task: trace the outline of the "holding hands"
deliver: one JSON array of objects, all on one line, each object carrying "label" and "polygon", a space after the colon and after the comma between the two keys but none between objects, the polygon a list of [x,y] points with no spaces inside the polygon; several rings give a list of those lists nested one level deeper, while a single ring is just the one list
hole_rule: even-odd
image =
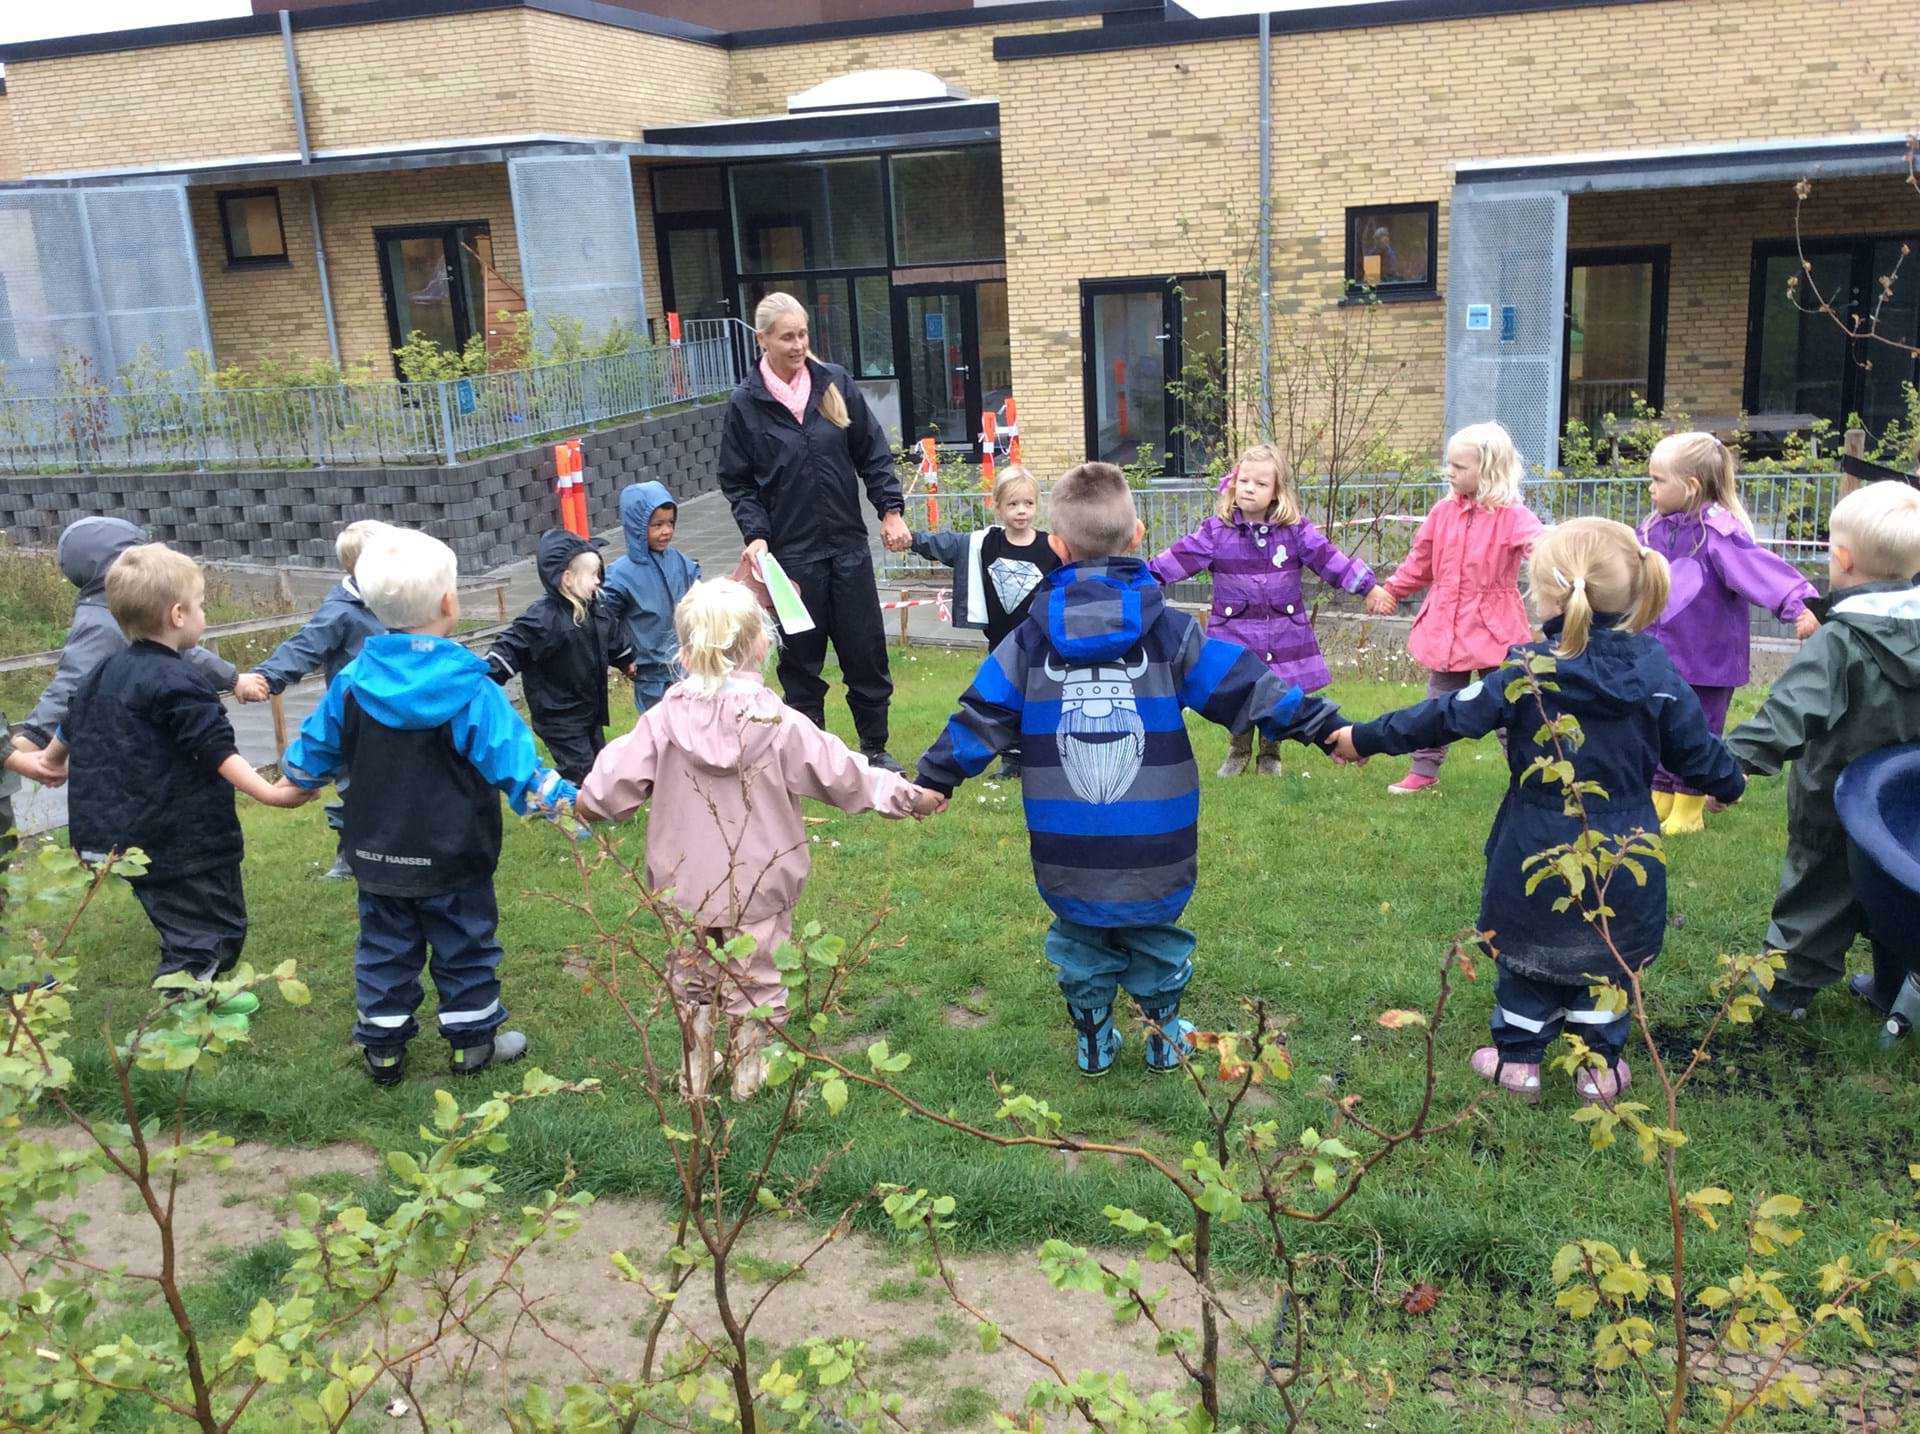
[{"label": "holding hands", "polygon": [[1353,742],[1352,733],[1354,728],[1350,725],[1339,729],[1328,739],[1327,750],[1330,756],[1338,765],[1364,765],[1367,759],[1358,754]]},{"label": "holding hands", "polygon": [[264,804],[276,807],[290,809],[299,807],[313,800],[319,793],[319,788],[307,789],[282,776],[257,798]]},{"label": "holding hands", "polygon": [[1398,600],[1382,585],[1376,584],[1365,596],[1364,605],[1367,612],[1376,616],[1389,616],[1397,610]]},{"label": "holding hands", "polygon": [[881,529],[883,542],[888,551],[897,553],[905,551],[912,546],[912,535],[900,512],[893,511],[886,514],[882,520]]},{"label": "holding hands", "polygon": [[1820,626],[1819,619],[1810,611],[1804,609],[1795,622],[1795,632],[1797,637],[1803,641],[1813,636]]},{"label": "holding hands", "polygon": [[69,774],[64,755],[57,761],[50,758],[45,752],[26,746],[7,753],[5,764],[7,769],[49,788],[59,787],[65,783]]},{"label": "holding hands", "polygon": [[254,703],[268,700],[271,695],[271,690],[265,677],[255,672],[242,675],[235,681],[234,692],[236,698],[243,703]]},{"label": "holding hands", "polygon": [[928,788],[916,786],[913,789],[913,809],[916,820],[944,812],[948,808],[949,799],[938,792]]}]

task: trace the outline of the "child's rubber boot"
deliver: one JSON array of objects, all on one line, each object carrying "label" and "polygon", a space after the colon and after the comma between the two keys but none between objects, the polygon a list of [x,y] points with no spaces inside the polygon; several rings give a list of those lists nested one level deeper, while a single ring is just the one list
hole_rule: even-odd
[{"label": "child's rubber boot", "polygon": [[1250,729],[1245,732],[1234,734],[1231,738],[1228,755],[1217,770],[1216,775],[1222,778],[1239,777],[1247,771],[1252,760],[1254,732]]},{"label": "child's rubber boot", "polygon": [[682,1057],[679,1087],[681,1096],[690,1103],[707,1099],[712,1078],[719,1068],[720,1060],[714,1049],[714,1010],[711,1004],[677,1006],[682,1025]]},{"label": "child's rubber boot", "polygon": [[1619,1095],[1631,1086],[1631,1073],[1624,1058],[1616,1058],[1610,1070],[1597,1070],[1585,1066],[1575,1072],[1574,1083],[1579,1099],[1584,1104],[1598,1104],[1610,1107]]},{"label": "child's rubber boot", "polygon": [[1414,771],[1410,771],[1399,781],[1390,785],[1387,789],[1391,795],[1405,795],[1421,793],[1437,785],[1437,777]]},{"label": "child's rubber boot", "polygon": [[1656,789],[1651,796],[1658,821],[1663,824],[1667,821],[1673,810],[1676,792]]},{"label": "child's rubber boot", "polygon": [[1084,1077],[1096,1078],[1107,1073],[1122,1042],[1121,1033],[1115,1029],[1112,1021],[1113,1009],[1111,1004],[1095,1008],[1078,1007],[1069,1003],[1068,1008],[1076,1033],[1076,1057],[1079,1070]]},{"label": "child's rubber boot", "polygon": [[375,1084],[382,1087],[390,1087],[399,1083],[404,1076],[406,1053],[406,1046],[392,1047],[362,1047],[363,1061],[368,1074]]},{"label": "child's rubber boot", "polygon": [[211,1013],[218,1016],[232,1016],[249,1017],[259,1009],[260,1003],[258,995],[250,991],[241,991],[225,1001],[211,1007]]},{"label": "child's rubber boot", "polygon": [[1283,769],[1279,740],[1260,739],[1256,768],[1257,775],[1267,777],[1279,777]]},{"label": "child's rubber boot", "polygon": [[337,854],[332,864],[326,871],[322,873],[319,879],[326,881],[336,881],[352,879],[353,873],[343,852]]},{"label": "child's rubber boot", "polygon": [[1540,1066],[1538,1062],[1519,1062],[1503,1060],[1497,1047],[1489,1045],[1475,1050],[1470,1057],[1470,1065],[1476,1074],[1493,1083],[1503,1092],[1532,1104],[1538,1103],[1541,1095]]},{"label": "child's rubber boot", "polygon": [[465,1076],[476,1075],[494,1065],[507,1063],[520,1059],[528,1050],[528,1039],[519,1031],[503,1030],[494,1033],[490,1042],[474,1046],[457,1047],[452,1050],[452,1068],[454,1074]]},{"label": "child's rubber boot", "polygon": [[769,1031],[763,1022],[749,1019],[735,1020],[729,1046],[729,1057],[734,1065],[730,1091],[735,1101],[750,1100],[765,1083],[767,1076],[767,1058],[764,1048]]},{"label": "child's rubber boot", "polygon": [[1000,766],[995,774],[995,779],[1001,781],[1018,781],[1021,776],[1021,763],[1018,757],[1011,755],[1007,755],[1002,758]]},{"label": "child's rubber boot", "polygon": [[1149,1023],[1146,1039],[1145,1060],[1147,1069],[1154,1074],[1166,1074],[1180,1070],[1182,1059],[1191,1055],[1194,1048],[1191,1037],[1195,1027],[1179,1017],[1179,996],[1171,1000],[1155,1003],[1140,1003],[1139,1009],[1144,1020]]},{"label": "child's rubber boot", "polygon": [[1796,1022],[1804,1021],[1813,993],[1807,989],[1792,985],[1777,974],[1772,988],[1763,987],[1757,979],[1750,975],[1748,983],[1751,992],[1767,1011],[1784,1019]]},{"label": "child's rubber boot", "polygon": [[1671,836],[1704,832],[1704,816],[1705,796],[1675,792],[1670,814],[1662,821],[1661,832],[1663,836]]}]

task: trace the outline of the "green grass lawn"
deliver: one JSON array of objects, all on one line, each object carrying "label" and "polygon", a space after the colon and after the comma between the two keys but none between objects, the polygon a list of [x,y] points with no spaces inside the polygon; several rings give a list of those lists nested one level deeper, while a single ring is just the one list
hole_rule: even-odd
[{"label": "green grass lawn", "polygon": [[[1456,748],[1437,795],[1408,801],[1383,791],[1405,763],[1345,769],[1290,745],[1282,779],[1204,780],[1200,887],[1185,919],[1200,939],[1186,1013],[1203,1027],[1237,1025],[1241,999],[1259,995],[1284,1014],[1298,1072],[1269,1110],[1286,1133],[1326,1119],[1313,1093],[1322,1076],[1363,1097],[1376,1121],[1401,1121],[1418,1095],[1417,1043],[1375,1024],[1382,1009],[1429,1006],[1443,943],[1476,916],[1483,840],[1506,775],[1492,740]],[[1049,916],[1034,890],[1016,789],[982,781],[961,788],[947,814],[921,825],[829,814],[799,917],[851,935],[880,904],[894,907],[883,951],[859,980],[845,1037],[882,1038],[915,1057],[903,1083],[931,1105],[990,1120],[997,1077],[1052,1101],[1071,1132],[1184,1149],[1200,1131],[1190,1087],[1143,1073],[1136,1027],[1112,1076],[1084,1083],[1073,1072],[1070,1030],[1040,944]],[[1350,1281],[1323,1264],[1322,1332],[1357,1362],[1384,1361],[1411,1392],[1429,1371],[1584,1386],[1582,1340],[1552,1309],[1549,1262],[1563,1240],[1594,1235],[1662,1261],[1668,1244],[1662,1187],[1627,1148],[1591,1153],[1563,1076],[1537,1109],[1501,1104],[1483,1121],[1388,1162],[1334,1225],[1304,1233],[1302,1247],[1344,1260]],[[1769,1023],[1724,1038],[1683,1112],[1685,1184],[1801,1193],[1810,1201],[1806,1239],[1773,1263],[1806,1272],[1845,1249],[1860,1255],[1871,1219],[1908,1206],[1917,1127],[1913,1047],[1881,1053],[1872,1022],[1841,993],[1827,994],[1801,1028]],[[423,1036],[404,1086],[376,1093],[346,1040],[352,1017],[353,887],[316,881],[332,846],[318,804],[292,814],[246,810],[252,963],[297,959],[315,1000],[299,1012],[272,1002],[256,1020],[257,1042],[193,1087],[192,1117],[238,1137],[303,1145],[349,1140],[409,1145],[445,1078],[444,1047]],[[547,825],[511,822],[499,876],[506,1000],[545,1070],[606,1080],[602,1098],[550,1102],[516,1126],[504,1176],[517,1189],[554,1182],[570,1160],[595,1192],[667,1196],[673,1180],[656,1124],[622,1079],[635,1042],[617,1014],[562,968],[585,931],[548,897],[573,881],[569,843]],[[1033,1152],[987,1152],[857,1092],[846,1124],[811,1109],[776,1165],[798,1175],[851,1132],[855,1146],[832,1166],[813,1203],[835,1209],[882,1180],[956,1195],[963,1244],[1027,1246],[1049,1236],[1107,1243],[1109,1203],[1174,1220],[1178,1212],[1153,1177]],[[1783,842],[1783,785],[1762,780],[1743,803],[1673,850],[1670,941],[1648,980],[1650,1007],[1670,1051],[1682,1051],[1706,1014],[1717,952],[1752,949],[1762,936]],[[81,1032],[142,1009],[155,943],[131,896],[117,889],[83,931]],[[975,664],[969,656],[920,649],[895,655],[894,752],[908,761],[933,739]],[[1460,992],[1444,1032],[1441,1102],[1459,1104],[1480,1088],[1464,1060],[1485,1039],[1492,970]],[[1696,1270],[1719,1279],[1737,1272],[1745,1253],[1735,1230],[1691,1240]],[[1347,683],[1329,694],[1360,718],[1415,698],[1412,687]],[[1382,1427],[1459,1427],[1468,1415],[1410,1394]],[[1262,1269],[1251,1229],[1229,1228],[1219,1258],[1239,1275]],[[89,1100],[106,1097],[98,1037],[72,1050]],[[1444,1290],[1433,1315],[1402,1315],[1397,1294],[1419,1279]],[[1606,1427],[1635,1427],[1646,1413],[1605,1392],[1594,1409]],[[741,1159],[752,1157],[773,1109],[763,1100],[742,1115]],[[1203,772],[1219,763],[1226,734],[1193,722]],[[619,838],[637,856],[644,836],[638,821]],[[852,735],[836,689],[835,730]]]}]

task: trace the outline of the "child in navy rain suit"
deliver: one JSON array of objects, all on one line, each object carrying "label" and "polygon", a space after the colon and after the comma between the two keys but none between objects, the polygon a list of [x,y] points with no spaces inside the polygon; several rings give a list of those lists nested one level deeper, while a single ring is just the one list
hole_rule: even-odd
[{"label": "child in navy rain suit", "polygon": [[[1709,730],[1700,702],[1659,643],[1643,632],[1668,599],[1668,567],[1622,523],[1581,517],[1546,532],[1530,556],[1530,589],[1547,638],[1512,649],[1506,664],[1455,693],[1439,696],[1336,734],[1336,755],[1348,760],[1413,751],[1506,730],[1510,784],[1485,845],[1486,869],[1478,923],[1498,960],[1491,1045],[1475,1051],[1470,1062],[1480,1076],[1529,1101],[1540,1098],[1540,1060],[1564,1024],[1572,1027],[1604,1064],[1577,1072],[1576,1090],[1589,1103],[1610,1101],[1631,1082],[1622,1051],[1631,1023],[1626,1011],[1609,1011],[1596,988],[1625,986],[1621,965],[1637,971],[1661,950],[1667,915],[1665,866],[1646,860],[1643,886],[1622,871],[1607,887],[1612,950],[1586,915],[1592,892],[1563,911],[1553,905],[1569,894],[1565,883],[1549,877],[1528,893],[1526,858],[1576,839],[1582,825],[1564,812],[1565,788],[1522,776],[1537,757],[1553,753],[1535,739],[1552,716],[1574,714],[1585,739],[1565,752],[1578,781],[1597,783],[1604,793],[1586,797],[1587,821],[1603,836],[1658,832],[1652,781],[1660,766],[1726,803],[1739,798],[1745,781],[1728,750]],[[1530,654],[1553,653],[1557,668],[1540,681],[1556,690],[1507,696]]]},{"label": "child in navy rain suit", "polygon": [[489,676],[502,685],[519,675],[534,731],[547,746],[557,771],[576,786],[584,780],[605,742],[604,730],[609,720],[607,677],[609,665],[628,669],[632,661],[624,626],[614,621],[597,598],[604,570],[597,548],[563,528],[544,532],[538,544],[537,571],[546,590],[498,639],[488,653]]},{"label": "child in navy rain suit", "polygon": [[675,665],[677,642],[672,618],[677,604],[701,575],[700,563],[671,547],[678,507],[667,487],[656,481],[646,481],[622,490],[618,506],[629,551],[608,567],[601,598],[611,619],[624,626],[632,654],[636,708],[643,713],[659,702],[678,675]]}]

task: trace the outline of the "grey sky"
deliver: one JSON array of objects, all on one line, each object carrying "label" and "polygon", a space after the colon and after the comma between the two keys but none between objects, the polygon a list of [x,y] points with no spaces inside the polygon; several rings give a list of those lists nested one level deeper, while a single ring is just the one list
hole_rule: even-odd
[{"label": "grey sky", "polygon": [[21,0],[0,4],[0,45],[56,37],[211,19],[246,14],[252,9],[247,0],[68,0],[62,4],[36,4]]}]

